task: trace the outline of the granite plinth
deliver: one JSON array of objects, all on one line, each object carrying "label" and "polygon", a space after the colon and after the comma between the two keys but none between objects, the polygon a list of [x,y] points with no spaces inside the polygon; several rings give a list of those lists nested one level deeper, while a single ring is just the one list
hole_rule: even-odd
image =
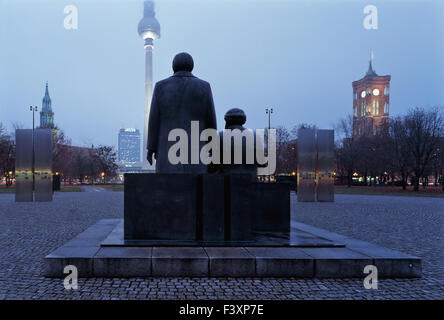
[{"label": "granite plinth", "polygon": [[[364,278],[367,274],[363,273],[364,267],[369,264],[377,265],[379,276],[389,278],[421,276],[421,262],[420,258],[333,233],[301,223],[295,223],[291,231],[290,239],[305,238],[301,243],[306,244],[299,246],[254,246],[248,245],[233,247],[208,246],[195,243],[191,246],[180,246],[178,242],[169,245],[159,246],[155,244],[140,246],[124,244],[120,246],[103,245],[113,235],[120,234],[123,242],[123,221],[119,219],[103,219],[64,245],[45,257],[45,275],[51,277],[65,277],[63,270],[66,265],[76,265],[80,277],[178,277],[182,276],[203,277],[266,277],[343,278],[355,277]],[[322,241],[338,242],[343,241],[342,246],[322,246]],[[310,238],[322,240],[314,246],[307,246]]]},{"label": "granite plinth", "polygon": [[255,200],[254,191],[252,188],[251,176],[242,174],[231,174],[225,176],[225,240],[244,241],[253,240],[253,232],[252,225],[254,205]]},{"label": "granite plinth", "polygon": [[224,177],[225,176],[213,174],[211,175],[202,175],[202,216],[200,220],[201,228],[201,236],[197,238],[206,241],[224,241],[225,237],[225,200]]},{"label": "granite plinth", "polygon": [[244,174],[138,174],[125,174],[124,211],[124,234],[125,240],[208,241],[253,241],[256,234],[261,234],[288,237],[290,226],[290,189],[287,183],[258,183],[252,181],[251,175]]},{"label": "granite plinth", "polygon": [[252,186],[252,194],[255,200],[253,204],[253,229],[255,233],[271,234],[281,236],[289,236],[290,230],[290,183],[254,183]]},{"label": "granite plinth", "polygon": [[316,236],[311,233],[298,229],[292,230],[290,237],[281,237],[273,235],[256,235],[253,239],[246,241],[221,241],[199,240],[164,240],[160,239],[146,240],[128,240],[124,238],[123,229],[124,222],[121,220],[104,240],[99,244],[103,247],[122,247],[126,246],[135,247],[154,246],[177,247],[193,247],[197,246],[218,247],[243,247],[247,246],[258,247],[343,247],[344,243],[340,241],[333,241],[327,238]]},{"label": "granite plinth", "polygon": [[197,236],[197,231],[199,206],[199,190],[198,185],[199,175],[193,174],[142,174],[125,174],[124,191],[124,233],[125,239],[132,240],[157,239],[174,240],[194,240]]}]

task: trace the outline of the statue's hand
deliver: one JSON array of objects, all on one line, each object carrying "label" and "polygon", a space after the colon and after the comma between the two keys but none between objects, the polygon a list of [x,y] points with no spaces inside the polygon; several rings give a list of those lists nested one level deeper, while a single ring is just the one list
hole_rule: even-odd
[{"label": "statue's hand", "polygon": [[157,158],[155,152],[151,150],[148,150],[147,155],[147,159],[150,165],[154,164],[153,163],[153,159],[152,161],[153,155],[154,153],[154,157],[155,159]]}]

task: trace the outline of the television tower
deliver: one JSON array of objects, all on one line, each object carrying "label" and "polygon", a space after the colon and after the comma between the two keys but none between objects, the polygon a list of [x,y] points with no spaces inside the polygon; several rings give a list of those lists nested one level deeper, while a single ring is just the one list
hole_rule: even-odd
[{"label": "television tower", "polygon": [[144,14],[138,25],[138,33],[144,41],[145,55],[145,99],[144,120],[143,143],[143,160],[142,158],[143,169],[154,169],[154,167],[149,165],[147,158],[148,125],[148,121],[150,110],[153,91],[152,55],[152,51],[154,44],[154,40],[160,38],[160,25],[155,16],[154,5],[153,1],[148,0],[144,2]]}]

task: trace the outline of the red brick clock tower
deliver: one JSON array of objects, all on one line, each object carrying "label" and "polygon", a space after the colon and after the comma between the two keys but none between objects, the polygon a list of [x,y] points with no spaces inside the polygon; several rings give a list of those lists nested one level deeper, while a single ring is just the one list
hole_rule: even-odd
[{"label": "red brick clock tower", "polygon": [[380,132],[386,123],[388,123],[389,113],[389,90],[391,77],[390,75],[378,76],[372,67],[372,63],[373,53],[369,62],[369,68],[366,74],[362,79],[352,82],[353,92],[353,135],[356,136],[375,135]]}]

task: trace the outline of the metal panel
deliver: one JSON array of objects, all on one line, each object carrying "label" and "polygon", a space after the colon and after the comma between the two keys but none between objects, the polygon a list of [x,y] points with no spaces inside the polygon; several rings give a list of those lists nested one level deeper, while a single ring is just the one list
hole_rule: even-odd
[{"label": "metal panel", "polygon": [[317,130],[317,141],[318,163],[317,190],[317,201],[321,201],[334,202],[334,178],[333,173],[335,168],[334,147],[334,130]]},{"label": "metal panel", "polygon": [[34,134],[35,142],[35,201],[52,201],[53,190],[52,189],[52,144],[53,140],[52,135],[52,129],[36,129]]},{"label": "metal panel", "polygon": [[298,201],[307,202],[315,201],[315,185],[316,156],[315,133],[315,129],[299,129],[298,134],[298,182],[297,197]]},{"label": "metal panel", "polygon": [[16,137],[16,148],[15,171],[16,184],[15,187],[15,201],[20,202],[33,202],[33,193],[32,164],[32,129],[17,129],[15,133]]}]

